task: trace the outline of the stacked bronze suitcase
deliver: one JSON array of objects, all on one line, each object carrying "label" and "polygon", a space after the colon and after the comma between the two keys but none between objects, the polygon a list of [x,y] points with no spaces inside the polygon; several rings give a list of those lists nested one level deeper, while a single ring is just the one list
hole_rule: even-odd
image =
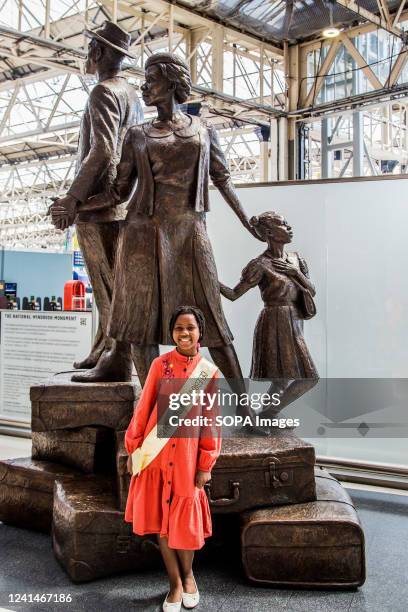
[{"label": "stacked bronze suitcase", "polygon": [[211,482],[207,489],[212,513],[241,513],[241,551],[243,568],[248,579],[257,584],[276,586],[318,588],[356,588],[365,582],[365,557],[364,534],[355,509],[347,492],[328,472],[315,466],[315,449],[292,433],[279,430],[276,435],[269,437],[253,437],[224,440],[221,454],[213,470]]},{"label": "stacked bronze suitcase", "polygon": [[316,468],[316,500],[312,502],[281,506],[262,508],[243,513],[241,533],[242,561],[246,575],[253,582],[259,584],[315,588],[358,587],[365,582],[365,563],[364,534],[355,509],[348,494],[336,479],[332,478],[328,472],[320,468]]},{"label": "stacked bronze suitcase", "polygon": [[[73,581],[86,581],[117,572],[147,568],[161,562],[155,538],[135,536],[130,525],[124,521],[124,511],[130,482],[124,436],[140,391],[139,385],[128,383],[77,384],[70,382],[70,373],[55,375],[50,383],[32,387],[32,457],[0,461],[0,520],[14,525],[51,532],[55,555]],[[365,576],[363,531],[349,496],[337,481],[315,465],[315,448],[289,431],[280,430],[272,437],[224,438],[221,454],[212,472],[212,479],[207,491],[214,520],[234,513],[241,518],[241,550],[243,567],[248,579],[257,584],[316,588],[339,587],[354,588],[364,583]]]},{"label": "stacked bronze suitcase", "polygon": [[290,433],[283,434],[281,429],[275,436],[259,437],[227,438],[223,440],[221,454],[213,470],[211,483],[208,492],[211,508],[214,513],[239,513],[251,508],[273,505],[313,501],[316,496],[314,475],[315,455],[313,447],[296,436]]},{"label": "stacked bronze suitcase", "polygon": [[122,383],[75,384],[70,381],[70,373],[55,375],[49,384],[37,385],[31,388],[32,411],[32,457],[0,461],[0,520],[11,525],[51,532],[54,554],[74,582],[86,581],[119,572],[144,569],[160,563],[160,556],[155,539],[134,535],[131,524],[124,522],[124,508],[129,480],[119,478],[116,467],[117,445],[122,441],[140,391],[138,384]]},{"label": "stacked bronze suitcase", "polygon": [[159,560],[158,547],[154,538],[147,536],[141,537],[134,534],[130,524],[125,522],[123,512],[118,508],[116,487],[112,487],[112,480],[105,476],[88,475],[81,478],[55,482],[52,530],[52,538],[54,553],[73,581],[82,582],[124,571],[146,569],[156,565]]},{"label": "stacked bronze suitcase", "polygon": [[7,523],[26,528],[49,532],[51,528],[53,509],[53,491],[55,479],[81,477],[80,472],[56,463],[27,457],[0,461],[0,520]]}]

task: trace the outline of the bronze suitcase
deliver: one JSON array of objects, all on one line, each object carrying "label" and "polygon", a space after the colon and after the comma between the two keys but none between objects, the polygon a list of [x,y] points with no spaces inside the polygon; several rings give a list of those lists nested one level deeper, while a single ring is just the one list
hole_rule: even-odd
[{"label": "bronze suitcase", "polygon": [[73,467],[85,473],[92,473],[109,469],[109,457],[113,451],[112,430],[102,427],[89,426],[70,430],[60,430],[40,432],[32,431],[32,458],[50,461]]},{"label": "bronze suitcase", "polygon": [[72,429],[87,426],[102,426],[116,430],[126,429],[132,417],[135,403],[138,399],[140,394],[140,388],[136,378],[134,383],[73,383],[70,379],[72,372],[67,372],[54,375],[49,381],[30,387],[30,394],[32,409],[32,432],[38,432],[51,431],[63,429]]},{"label": "bronze suitcase", "polygon": [[62,566],[74,582],[83,582],[120,572],[147,569],[159,564],[161,558],[155,536],[138,536],[132,532],[132,525],[124,521],[124,514],[116,508],[117,502],[114,480],[103,476],[87,476],[72,480],[62,479],[55,482],[52,536],[54,553]]},{"label": "bronze suitcase", "polygon": [[323,588],[356,588],[365,582],[365,551],[364,534],[356,511],[348,494],[339,482],[321,468],[316,468],[317,501],[288,506],[272,507],[244,513],[242,517],[241,536],[241,548],[243,565],[246,575],[253,583],[294,587]]},{"label": "bronze suitcase", "polygon": [[55,479],[59,477],[74,477],[82,474],[78,471],[62,465],[45,461],[35,460],[28,457],[0,461],[0,521],[20,527],[47,532],[51,530],[53,502],[53,490]]},{"label": "bronze suitcase", "polygon": [[265,506],[297,503],[315,500],[315,484],[314,475],[315,453],[312,445],[302,440],[292,433],[282,431],[272,437],[227,438],[223,440],[221,453],[212,471],[211,482],[206,487],[212,513],[239,513],[248,509]]}]

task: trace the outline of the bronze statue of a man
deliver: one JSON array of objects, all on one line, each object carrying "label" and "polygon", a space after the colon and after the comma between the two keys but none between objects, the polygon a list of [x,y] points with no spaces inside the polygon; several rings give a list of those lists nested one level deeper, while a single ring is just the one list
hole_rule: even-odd
[{"label": "bronze statue of a man", "polygon": [[[102,205],[110,199],[113,206],[129,199],[127,216],[119,237],[111,315],[108,332],[117,341],[111,351],[103,355],[95,368],[83,374],[83,381],[111,381],[116,362],[132,343],[133,356],[142,384],[152,360],[158,353],[158,344],[173,344],[168,327],[171,313],[180,305],[186,304],[198,306],[206,317],[206,332],[201,345],[208,347],[212,357],[226,378],[240,381],[235,386],[238,391],[245,390],[239,363],[232,343],[233,339],[222,310],[217,271],[204,219],[209,208],[208,197],[209,177],[246,228],[258,238],[239,202],[215,130],[205,125],[200,119],[181,112],[177,105],[186,101],[191,89],[191,80],[188,67],[178,56],[168,53],[156,53],[149,57],[145,66],[145,83],[141,86],[144,103],[157,108],[157,118],[142,125],[130,128],[125,138],[116,180],[111,190],[93,198]],[[136,181],[136,190],[131,196]]]},{"label": "bronze statue of a man", "polygon": [[[86,74],[97,74],[98,81],[89,96],[81,122],[77,165],[74,179],[66,196],[55,201],[50,208],[53,224],[62,230],[75,221],[78,240],[92,286],[99,315],[99,329],[89,356],[81,362],[73,365],[78,368],[93,368],[104,351],[111,349],[114,341],[106,336],[112,298],[114,257],[116,250],[120,222],[125,216],[125,212],[121,206],[109,208],[98,205],[92,201],[92,196],[109,189],[116,176],[116,167],[120,159],[123,140],[128,128],[143,120],[143,112],[135,90],[120,73],[124,56],[135,58],[129,51],[131,37],[116,24],[106,21],[101,28],[94,31],[85,30],[85,34],[91,38],[86,63]],[[131,359],[123,359],[116,362],[120,378],[127,381],[131,375]],[[81,373],[73,375],[73,380],[81,380]]]}]

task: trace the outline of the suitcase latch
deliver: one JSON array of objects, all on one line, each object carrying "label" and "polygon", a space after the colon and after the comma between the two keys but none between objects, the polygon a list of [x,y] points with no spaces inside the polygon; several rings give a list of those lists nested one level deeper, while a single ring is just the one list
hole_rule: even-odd
[{"label": "suitcase latch", "polygon": [[270,458],[266,464],[265,479],[265,486],[268,488],[275,488],[280,487],[289,486],[293,484],[293,472],[290,468],[288,469],[283,469],[278,459],[276,458]]},{"label": "suitcase latch", "polygon": [[276,468],[276,461],[270,460],[266,466],[265,477],[265,484],[267,488],[275,488],[282,485],[277,475]]}]

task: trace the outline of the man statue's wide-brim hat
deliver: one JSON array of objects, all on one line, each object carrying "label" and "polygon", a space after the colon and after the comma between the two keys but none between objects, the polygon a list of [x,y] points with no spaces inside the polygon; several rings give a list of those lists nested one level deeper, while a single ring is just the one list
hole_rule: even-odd
[{"label": "man statue's wide-brim hat", "polygon": [[136,56],[129,52],[129,48],[131,41],[131,36],[116,24],[106,20],[103,25],[98,29],[92,31],[87,29],[83,33],[90,38],[94,38],[103,43],[131,58],[136,60]]}]

